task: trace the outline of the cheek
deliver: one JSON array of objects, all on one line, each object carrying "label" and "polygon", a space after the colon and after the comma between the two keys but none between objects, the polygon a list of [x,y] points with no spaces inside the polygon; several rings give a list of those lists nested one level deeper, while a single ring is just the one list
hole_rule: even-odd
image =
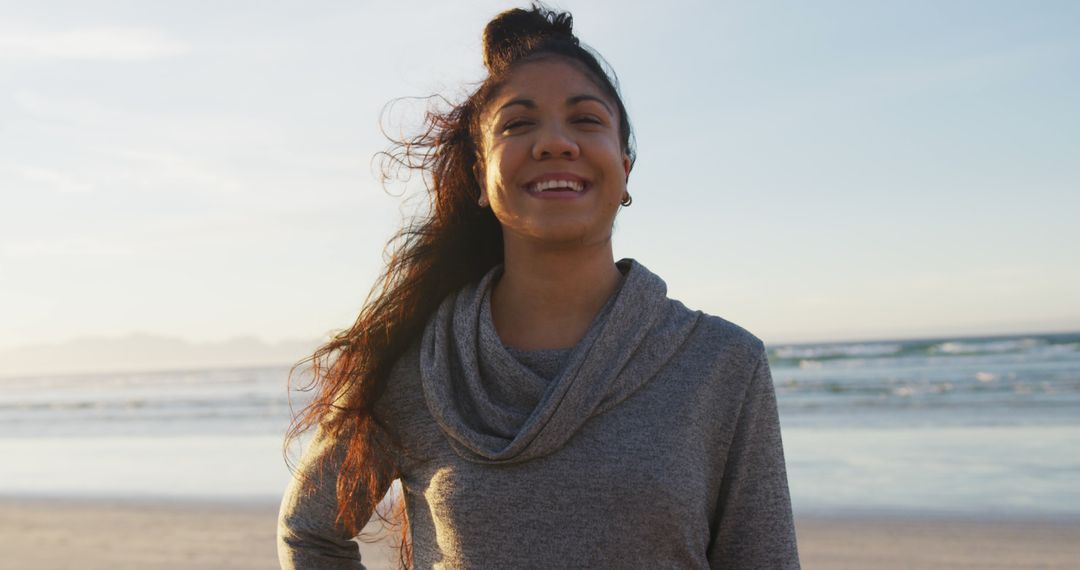
[{"label": "cheek", "polygon": [[497,164],[489,163],[487,173],[487,182],[486,187],[491,195],[500,193],[504,190],[507,184],[504,174],[500,169],[501,164]]},{"label": "cheek", "polygon": [[608,167],[604,169],[613,169],[617,170],[621,173],[624,169],[623,164],[623,158],[625,154],[622,149],[620,141],[605,137],[601,140],[594,141],[594,145],[595,151],[598,155],[603,157],[604,162]]},{"label": "cheek", "polygon": [[514,155],[511,148],[504,144],[490,150],[485,166],[486,178],[489,190],[508,189],[513,184],[520,160],[515,160]]}]

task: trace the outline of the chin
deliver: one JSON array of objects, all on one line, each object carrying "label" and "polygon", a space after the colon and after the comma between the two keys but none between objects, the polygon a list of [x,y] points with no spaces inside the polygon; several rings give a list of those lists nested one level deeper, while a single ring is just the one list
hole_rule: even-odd
[{"label": "chin", "polygon": [[602,244],[611,241],[611,227],[609,226],[602,230],[595,227],[585,227],[573,224],[557,224],[531,228],[527,235],[529,241],[545,243],[554,246],[566,246],[577,247]]}]

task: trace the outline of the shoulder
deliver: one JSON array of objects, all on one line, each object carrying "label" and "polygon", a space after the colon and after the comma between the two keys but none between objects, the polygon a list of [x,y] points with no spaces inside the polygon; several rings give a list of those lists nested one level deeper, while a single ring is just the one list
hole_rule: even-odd
[{"label": "shoulder", "polygon": [[748,402],[772,384],[763,381],[763,376],[767,371],[766,347],[760,338],[743,327],[723,317],[689,309],[677,301],[671,303],[683,314],[696,316],[695,326],[675,357],[669,362],[665,379],[665,388],[681,395],[686,403],[684,409],[686,417],[695,418],[709,436],[708,441],[730,442],[734,432],[735,424]]},{"label": "shoulder", "polygon": [[375,405],[375,415],[394,431],[409,429],[412,423],[425,416],[427,409],[420,380],[419,343],[413,342],[394,364],[386,380],[386,386]]},{"label": "shoulder", "polygon": [[394,363],[385,381],[386,386],[376,405],[377,408],[399,411],[410,406],[416,405],[417,396],[420,392],[420,385],[419,342],[412,342]]},{"label": "shoulder", "polygon": [[728,345],[736,349],[752,354],[755,358],[761,356],[765,351],[764,343],[760,338],[741,326],[722,317],[705,313],[701,313],[699,326],[700,334],[704,335],[709,339],[719,344]]},{"label": "shoulder", "polygon": [[757,336],[738,324],[719,316],[688,308],[679,301],[671,300],[672,311],[683,315],[683,318],[696,318],[696,322],[691,333],[684,344],[681,357],[684,362],[693,363],[695,368],[707,370],[722,376],[729,382],[735,379],[749,380],[767,358],[764,342]]},{"label": "shoulder", "polygon": [[741,326],[722,317],[687,307],[683,302],[667,295],[667,285],[660,276],[653,273],[636,260],[630,258],[619,261],[640,272],[646,281],[650,280],[658,284],[653,291],[662,296],[667,306],[661,312],[662,316],[654,325],[652,338],[678,336],[688,330],[683,349],[683,355],[692,360],[697,360],[704,364],[711,356],[720,357],[727,365],[738,363],[753,369],[765,354],[765,347],[762,340]]}]

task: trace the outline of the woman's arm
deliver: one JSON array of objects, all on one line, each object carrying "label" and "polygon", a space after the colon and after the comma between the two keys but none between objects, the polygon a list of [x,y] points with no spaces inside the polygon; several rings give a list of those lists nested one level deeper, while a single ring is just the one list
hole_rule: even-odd
[{"label": "woman's arm", "polygon": [[[358,544],[352,540],[353,535],[335,521],[338,510],[336,488],[337,466],[341,464],[345,446],[326,437],[322,429],[318,429],[311,443],[305,451],[282,500],[278,521],[277,546],[280,566],[284,570],[367,570],[361,562]],[[365,523],[371,512],[371,507],[363,507],[358,513],[358,520]],[[301,482],[309,478],[312,485],[305,487]],[[328,453],[333,456],[323,461]],[[321,463],[325,469],[318,469]]]},{"label": "woman's arm", "polygon": [[711,568],[750,569],[796,569],[800,568],[781,438],[775,391],[764,348],[745,395],[725,464],[723,478],[716,508],[712,540],[707,553]]}]

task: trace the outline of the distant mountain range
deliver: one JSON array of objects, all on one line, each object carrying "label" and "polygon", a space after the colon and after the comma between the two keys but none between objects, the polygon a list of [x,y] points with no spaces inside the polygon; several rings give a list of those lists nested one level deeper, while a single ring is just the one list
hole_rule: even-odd
[{"label": "distant mountain range", "polygon": [[83,337],[56,344],[46,344],[0,349],[0,377],[121,371],[164,370],[254,366],[290,365],[307,356],[320,344],[320,340],[288,340],[276,343],[266,343],[254,337],[238,337],[221,342],[193,343],[179,338],[140,333],[136,333],[123,337]]}]

